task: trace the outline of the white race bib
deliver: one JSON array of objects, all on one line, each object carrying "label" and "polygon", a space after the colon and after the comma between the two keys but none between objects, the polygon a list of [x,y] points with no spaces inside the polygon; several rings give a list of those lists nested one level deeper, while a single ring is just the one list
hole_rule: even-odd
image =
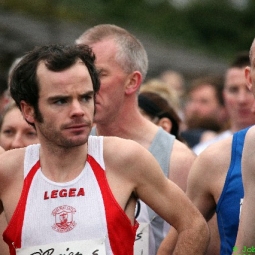
[{"label": "white race bib", "polygon": [[148,255],[149,253],[149,223],[139,223],[139,228],[137,229],[135,242],[134,245],[134,255]]},{"label": "white race bib", "polygon": [[105,239],[98,239],[94,240],[86,240],[78,241],[66,242],[51,244],[42,245],[38,246],[30,247],[26,248],[16,249],[16,254],[19,255],[56,255],[67,254],[88,255],[106,255],[105,243]]},{"label": "white race bib", "polygon": [[240,221],[242,207],[243,203],[243,198],[241,198],[240,201],[240,206],[239,219]]}]

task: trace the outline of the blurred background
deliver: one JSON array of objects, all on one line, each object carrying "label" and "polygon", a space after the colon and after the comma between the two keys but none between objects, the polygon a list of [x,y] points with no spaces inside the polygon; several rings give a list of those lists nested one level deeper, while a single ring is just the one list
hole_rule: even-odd
[{"label": "blurred background", "polygon": [[148,53],[149,59],[149,71],[147,79],[157,76],[165,70],[169,69],[181,72],[187,81],[201,75],[211,73],[222,74],[233,56],[239,51],[248,50],[255,35],[255,0],[249,0],[126,0],[95,0],[91,1],[81,0],[0,0],[0,69],[2,74],[7,75],[9,67],[13,61],[35,46],[50,43],[74,43],[75,39],[88,27],[101,23],[111,23],[124,27],[137,36],[143,43]]}]

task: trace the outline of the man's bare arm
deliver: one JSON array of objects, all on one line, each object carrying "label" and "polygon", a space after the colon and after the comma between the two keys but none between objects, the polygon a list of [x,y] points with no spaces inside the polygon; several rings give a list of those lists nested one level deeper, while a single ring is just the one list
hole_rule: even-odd
[{"label": "man's bare arm", "polygon": [[[162,218],[176,229],[178,233],[178,237],[177,244],[175,248],[174,254],[187,254],[194,255],[203,254],[206,249],[209,238],[209,231],[205,220],[199,211],[192,203],[185,193],[173,182],[168,179],[164,174],[158,163],[151,153],[136,142],[115,137],[104,137],[104,156],[106,164],[106,175],[110,186],[118,202],[125,211],[129,211],[127,205],[135,205],[129,203],[131,197],[135,197],[140,199],[145,203]],[[133,213],[128,215],[133,218]],[[118,148],[118,154],[116,154],[116,148]]]},{"label": "man's bare arm", "polygon": [[[139,197],[164,219],[177,230],[178,234],[177,242],[173,254],[204,254],[205,250],[206,250],[209,238],[209,233],[207,225],[203,217],[181,189],[175,184],[164,176],[155,159],[147,152],[148,154],[147,164],[144,168],[147,178],[143,178],[144,183],[136,190]],[[141,153],[137,154],[141,156]],[[141,157],[145,159],[145,156]]]},{"label": "man's bare arm", "polygon": [[[211,208],[212,211],[215,206],[215,202],[214,204],[213,199],[210,195],[209,196],[208,187],[204,185],[204,182],[201,182],[201,178],[200,174],[202,174],[204,170],[204,159],[199,156],[195,161],[191,168],[187,184],[187,193],[191,200],[204,214],[205,218],[209,219],[210,217],[210,212],[209,210],[207,211],[208,208]],[[178,234],[176,230],[172,227],[171,227],[169,232],[162,242],[158,250],[158,251],[157,255],[167,255],[172,254],[178,238]],[[210,206],[207,206],[207,202],[209,204],[210,201]]]},{"label": "man's bare arm", "polygon": [[[231,149],[231,139],[227,140],[214,145],[207,149],[197,157],[192,166],[189,174],[187,188],[187,195],[203,215],[207,221],[211,219],[215,212],[216,207],[216,203],[215,199],[218,197],[221,192],[220,188],[223,184],[229,164],[230,158],[230,152],[227,148]],[[167,255],[172,254],[173,248],[175,244],[175,240],[177,239],[177,233],[172,227],[169,233],[162,242],[159,248],[157,255]],[[219,151],[222,151],[222,147],[226,151],[219,156]],[[217,244],[214,243],[213,245],[219,247],[218,238],[217,240]],[[215,183],[221,184],[218,186],[220,187],[212,185]],[[219,158],[215,161],[215,157]],[[219,192],[216,194],[215,190]]]},{"label": "man's bare arm", "polygon": [[[243,204],[241,208],[241,212],[240,221],[237,238],[235,246],[233,250],[233,255],[244,253],[246,253],[241,251],[246,247],[250,247],[255,246],[255,224],[254,226],[255,218],[255,202],[254,204],[255,198],[255,150],[254,146],[255,132],[255,127],[251,127],[246,136],[243,152],[242,163],[242,174],[244,189],[244,195]],[[253,252],[250,254],[254,254]]]}]

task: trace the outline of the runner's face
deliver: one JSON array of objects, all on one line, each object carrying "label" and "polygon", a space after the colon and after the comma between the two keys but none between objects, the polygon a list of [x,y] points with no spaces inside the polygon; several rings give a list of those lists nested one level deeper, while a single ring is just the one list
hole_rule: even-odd
[{"label": "runner's face", "polygon": [[77,61],[72,67],[60,72],[54,72],[47,69],[44,63],[40,63],[38,67],[37,73],[40,89],[38,107],[43,121],[34,120],[40,141],[42,139],[45,141],[56,144],[58,146],[69,147],[78,146],[86,143],[92,126],[94,113],[94,95],[93,86],[90,75],[86,67],[82,61]]},{"label": "runner's face", "polygon": [[128,81],[130,75],[124,72],[124,71],[116,60],[116,56],[117,48],[115,43],[113,39],[107,39],[91,45],[92,49],[96,56],[96,60],[95,64],[100,73],[100,89],[96,96],[96,106],[95,123],[102,124],[112,122],[119,117],[123,103],[125,99],[125,85]]},{"label": "runner's face", "polygon": [[245,77],[245,68],[232,68],[227,71],[226,75],[224,92],[224,96],[225,104],[229,114],[232,123],[241,129],[254,124],[255,122],[255,116],[252,112],[252,108],[254,101],[254,97],[252,93],[249,89]]}]

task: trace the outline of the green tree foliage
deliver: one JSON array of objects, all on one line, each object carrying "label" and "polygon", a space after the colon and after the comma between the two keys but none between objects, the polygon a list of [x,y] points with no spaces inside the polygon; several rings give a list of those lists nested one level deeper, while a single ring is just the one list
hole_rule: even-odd
[{"label": "green tree foliage", "polygon": [[188,4],[181,8],[177,8],[171,4],[171,0],[95,0],[91,1],[85,0],[38,0],[34,1],[28,0],[5,0],[1,6],[10,10],[21,11],[25,13],[29,13],[43,19],[47,19],[52,17],[62,19],[81,22],[89,26],[101,23],[113,23],[150,34],[166,42],[174,42],[186,47],[195,48],[214,55],[228,58],[240,50],[247,50],[250,46],[255,34],[255,0],[247,0],[247,6],[243,8],[238,8],[229,0],[191,0],[187,1]]}]

